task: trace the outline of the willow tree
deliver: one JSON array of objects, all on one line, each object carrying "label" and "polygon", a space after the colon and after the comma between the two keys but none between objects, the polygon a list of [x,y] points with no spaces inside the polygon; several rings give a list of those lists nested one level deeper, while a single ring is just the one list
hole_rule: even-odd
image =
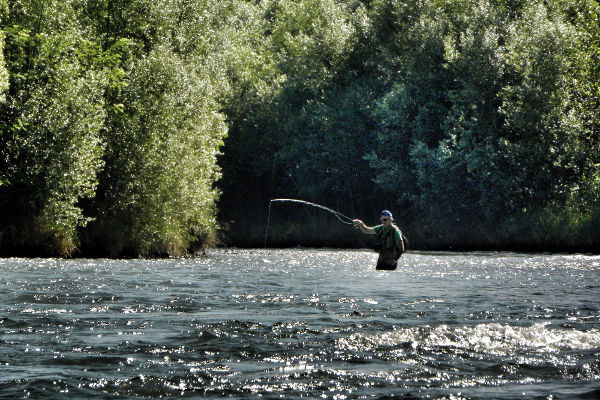
[{"label": "willow tree", "polygon": [[220,174],[215,160],[227,129],[217,101],[227,87],[223,74],[228,65],[217,42],[216,26],[221,22],[219,15],[227,7],[220,2],[200,1],[183,2],[138,0],[134,1],[114,1],[96,10],[98,22],[98,36],[106,39],[105,48],[121,40],[127,40],[128,52],[121,65],[125,73],[122,86],[107,93],[112,103],[103,137],[107,146],[104,158],[106,165],[101,175],[97,200],[90,205],[91,212],[97,219],[88,232],[86,244],[101,254],[122,255],[183,254],[193,242],[204,241],[215,232],[215,200],[218,194],[212,185]]},{"label": "willow tree", "polygon": [[4,103],[0,108],[0,175],[3,181],[0,187],[1,233],[0,242],[5,252],[20,248],[65,255],[71,253],[78,244],[77,229],[88,223],[79,204],[80,200],[93,197],[97,183],[97,173],[102,166],[103,145],[99,134],[104,122],[103,73],[89,65],[95,49],[80,24],[76,1],[27,0],[10,3],[8,16],[2,21],[6,41],[4,52],[10,86]]}]

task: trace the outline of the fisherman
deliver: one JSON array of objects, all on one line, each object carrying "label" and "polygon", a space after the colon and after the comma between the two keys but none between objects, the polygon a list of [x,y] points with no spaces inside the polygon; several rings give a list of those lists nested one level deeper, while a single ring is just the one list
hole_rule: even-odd
[{"label": "fisherman", "polygon": [[353,220],[354,226],[359,228],[363,233],[377,235],[376,240],[376,249],[379,253],[376,270],[395,270],[397,267],[397,262],[405,250],[404,240],[400,229],[392,223],[393,219],[392,213],[387,210],[381,211],[381,224],[373,227],[366,226],[364,222],[358,219]]}]

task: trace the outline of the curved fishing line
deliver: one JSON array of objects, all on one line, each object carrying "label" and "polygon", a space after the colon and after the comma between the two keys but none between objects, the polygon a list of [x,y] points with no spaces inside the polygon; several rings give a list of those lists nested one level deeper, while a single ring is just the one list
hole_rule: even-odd
[{"label": "curved fishing line", "polygon": [[334,214],[340,222],[351,225],[354,223],[352,219],[337,211],[319,204],[313,203],[307,201],[295,199],[272,199],[271,202],[290,202],[299,203],[303,204],[308,205],[322,209]]},{"label": "curved fishing line", "polygon": [[271,210],[271,206],[273,202],[287,202],[298,203],[311,206],[322,209],[334,214],[339,221],[345,224],[353,225],[353,221],[352,219],[337,211],[319,204],[297,199],[285,199],[282,198],[278,199],[272,199],[269,204],[268,213],[267,224],[265,234],[264,246],[266,249],[267,242],[268,230],[270,218]]}]

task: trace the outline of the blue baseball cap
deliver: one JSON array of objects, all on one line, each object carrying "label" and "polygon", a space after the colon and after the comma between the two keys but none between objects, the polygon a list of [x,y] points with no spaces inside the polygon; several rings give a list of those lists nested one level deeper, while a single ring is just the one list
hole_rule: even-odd
[{"label": "blue baseball cap", "polygon": [[392,213],[390,211],[386,210],[385,210],[381,212],[381,216],[386,216],[391,218],[389,219],[393,219]]}]

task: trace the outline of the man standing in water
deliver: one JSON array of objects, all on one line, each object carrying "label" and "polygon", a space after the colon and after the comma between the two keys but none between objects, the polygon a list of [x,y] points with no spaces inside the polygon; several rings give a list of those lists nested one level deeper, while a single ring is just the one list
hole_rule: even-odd
[{"label": "man standing in water", "polygon": [[366,226],[363,221],[357,219],[353,220],[354,226],[360,228],[363,233],[377,235],[376,243],[377,247],[376,249],[379,253],[376,269],[381,270],[395,270],[397,267],[397,261],[405,250],[402,234],[399,228],[392,224],[393,217],[390,211],[385,210],[381,212],[381,225],[370,227]]}]

